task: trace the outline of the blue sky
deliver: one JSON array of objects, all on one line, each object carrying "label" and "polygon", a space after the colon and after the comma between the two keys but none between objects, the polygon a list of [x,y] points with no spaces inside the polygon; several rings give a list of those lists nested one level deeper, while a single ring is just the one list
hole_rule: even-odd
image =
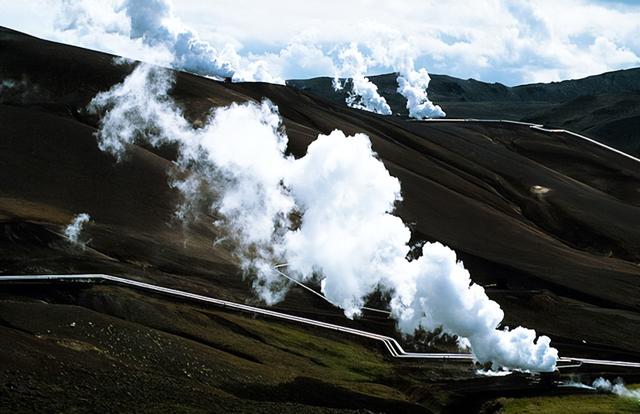
[{"label": "blue sky", "polygon": [[409,54],[416,67],[424,67],[430,72],[509,84],[555,81],[586,76],[612,70],[640,66],[640,1],[539,0],[535,1],[497,0],[454,1],[408,0],[404,1],[336,0],[293,2],[286,0],[257,1],[251,0],[219,0],[215,2],[184,0],[171,4],[164,0],[80,0],[76,1],[34,0],[20,1],[0,0],[0,24],[41,37],[158,63],[170,60],[170,51],[157,50],[132,37],[131,23],[123,11],[125,4],[147,5],[168,4],[172,10],[163,23],[177,32],[186,31],[210,46],[220,61],[226,60],[249,76],[265,72],[274,79],[303,78],[322,75],[331,76],[336,72],[336,53],[355,41],[367,59],[366,71],[370,74],[392,71],[398,56],[390,58],[399,47]]}]

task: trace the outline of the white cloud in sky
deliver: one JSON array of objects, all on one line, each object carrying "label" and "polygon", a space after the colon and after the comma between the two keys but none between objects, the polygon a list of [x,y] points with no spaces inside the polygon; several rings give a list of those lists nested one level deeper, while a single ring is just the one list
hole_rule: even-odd
[{"label": "white cloud in sky", "polygon": [[[335,47],[353,42],[363,45],[375,43],[380,32],[396,32],[411,43],[417,69],[424,66],[431,72],[512,84],[582,77],[606,71],[640,65],[640,3],[607,1],[569,0],[560,2],[552,0],[516,1],[499,0],[455,1],[410,0],[387,2],[369,0],[292,2],[284,0],[259,1],[253,0],[219,0],[213,5],[194,0],[183,0],[174,4],[175,17],[198,33],[199,38],[220,49],[228,44],[238,51],[248,70],[266,70],[275,78],[300,78],[332,74],[331,61],[325,56],[335,51]],[[55,31],[56,12],[64,2],[59,0],[29,0],[20,2],[0,0],[0,24],[46,38],[114,52],[121,50],[140,56],[164,57],[143,44],[125,43],[113,33],[101,36],[85,32],[80,40],[77,33]],[[93,11],[93,22],[119,30],[123,24],[113,19],[113,12],[104,11],[113,1],[82,0],[71,4],[80,11]],[[369,68],[370,74],[391,71],[391,67],[380,65]],[[262,61],[251,68],[247,63]]]}]

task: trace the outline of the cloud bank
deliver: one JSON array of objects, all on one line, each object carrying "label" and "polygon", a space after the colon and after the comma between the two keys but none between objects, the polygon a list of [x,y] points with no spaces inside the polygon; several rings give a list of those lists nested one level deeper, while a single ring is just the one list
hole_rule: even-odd
[{"label": "cloud bank", "polygon": [[[354,41],[363,46],[375,43],[381,27],[413,40],[416,67],[426,67],[431,72],[512,85],[533,82],[546,82],[587,76],[607,71],[640,65],[640,5],[636,2],[588,0],[535,0],[524,2],[505,0],[479,0],[472,2],[439,2],[428,0],[411,0],[377,3],[373,8],[368,0],[330,0],[293,3],[287,0],[245,1],[240,11],[237,1],[219,0],[213,5],[194,0],[182,0],[174,4],[173,15],[219,52],[229,45],[246,61],[261,60],[275,78],[286,79],[331,76],[333,72],[328,56],[335,58],[334,51]],[[115,12],[124,0],[28,0],[22,1],[0,0],[0,24],[46,38],[123,55],[153,63],[158,61],[143,58],[162,57],[157,48],[150,48],[139,38],[134,41],[130,38],[130,24],[122,10]],[[371,66],[368,75],[392,72],[391,66]],[[67,24],[70,30],[55,29],[54,20]]]},{"label": "cloud bank", "polygon": [[521,327],[510,330],[501,326],[504,315],[499,305],[488,298],[482,287],[473,283],[468,272],[452,250],[439,243],[427,243],[420,248],[419,259],[409,260],[411,230],[393,212],[396,203],[401,201],[401,183],[391,175],[373,151],[369,138],[363,134],[348,136],[337,130],[328,135],[321,135],[310,145],[304,158],[295,159],[285,154],[288,139],[282,128],[277,108],[269,102],[236,104],[216,109],[202,127],[195,129],[188,123],[168,93],[172,80],[168,71],[140,64],[124,82],[96,96],[90,110],[103,114],[98,135],[100,147],[120,158],[135,140],[145,140],[152,145],[168,142],[177,143],[181,149],[177,167],[192,175],[181,188],[187,189],[186,200],[194,196],[195,182],[209,186],[217,196],[211,207],[219,230],[233,242],[243,268],[254,277],[254,288],[267,303],[275,303],[286,294],[286,282],[272,269],[276,263],[289,262],[288,272],[299,281],[320,280],[323,293],[333,303],[342,308],[349,318],[360,314],[366,296],[379,289],[390,294],[392,315],[403,333],[411,334],[419,327],[431,330],[441,327],[444,332],[465,339],[478,361],[498,367],[548,372],[555,368],[557,353],[546,336],[536,337],[535,331]]},{"label": "cloud bank", "polygon": [[283,84],[284,80],[271,74],[267,62],[259,58],[247,59],[239,55],[234,44],[228,41],[217,45],[201,39],[196,32],[175,16],[172,3],[167,0],[129,0],[105,2],[84,0],[79,2],[73,1],[63,1],[58,12],[54,27],[64,41],[114,53],[123,56],[219,79],[232,77],[234,81],[262,81]]},{"label": "cloud bank", "polygon": [[[301,35],[296,37],[281,50],[258,55],[250,53],[243,56],[237,51],[240,46],[229,41],[217,46],[210,42],[201,40],[197,33],[176,17],[170,0],[124,0],[120,2],[100,2],[93,0],[84,0],[79,2],[63,1],[54,25],[65,41],[86,46],[109,51],[123,56],[219,79],[229,78],[235,81],[257,81],[284,84],[283,72],[285,67],[293,62],[298,66],[312,67],[317,66],[325,67],[334,74],[334,87],[341,90],[343,86],[340,77],[349,78],[350,89],[346,102],[351,107],[386,115],[391,115],[391,109],[374,84],[366,76],[370,68],[377,65],[388,65],[398,72],[398,92],[406,97],[410,117],[420,118],[444,116],[444,112],[428,100],[426,90],[430,79],[425,69],[414,70],[414,57],[408,53],[407,40],[399,36],[391,47],[377,49],[376,54],[364,54],[355,42],[345,46],[336,45],[333,50],[325,51],[314,42],[314,36]],[[404,50],[404,55],[399,59],[396,50]]]}]

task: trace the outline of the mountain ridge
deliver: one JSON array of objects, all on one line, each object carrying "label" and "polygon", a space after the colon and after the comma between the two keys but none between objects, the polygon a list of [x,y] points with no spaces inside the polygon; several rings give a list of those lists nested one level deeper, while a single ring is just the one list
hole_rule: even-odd
[{"label": "mountain ridge", "polygon": [[[462,79],[446,75],[433,74],[428,91],[429,98],[444,109],[448,118],[506,119],[544,124],[551,127],[563,128],[582,133],[605,144],[635,156],[640,156],[640,68],[631,68],[591,76],[584,78],[557,82],[525,84],[511,87],[498,83],[489,83],[472,79]],[[322,97],[335,104],[343,104],[350,84],[341,91],[334,91],[331,85],[332,77],[318,77],[305,80],[287,80],[288,85]],[[404,117],[408,116],[404,98],[397,92],[396,75],[392,73],[369,77],[389,104],[393,113]]]}]

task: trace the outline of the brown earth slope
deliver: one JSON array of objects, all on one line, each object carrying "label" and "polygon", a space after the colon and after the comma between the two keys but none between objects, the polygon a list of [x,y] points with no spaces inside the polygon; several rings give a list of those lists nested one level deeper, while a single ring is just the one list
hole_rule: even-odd
[{"label": "brown earth slope", "polygon": [[[640,164],[568,135],[545,133],[517,125],[469,123],[428,124],[375,115],[335,105],[289,87],[257,83],[225,84],[179,72],[173,95],[193,120],[204,117],[210,108],[236,101],[270,99],[279,106],[290,141],[289,151],[299,157],[317,135],[338,128],[350,134],[362,131],[371,137],[374,149],[403,186],[404,200],[397,213],[413,226],[416,240],[439,240],[455,249],[473,276],[506,311],[508,325],[524,324],[550,336],[563,354],[640,360],[637,339],[640,327]],[[439,410],[448,404],[445,397],[421,384],[438,375],[412,367],[400,373],[367,345],[304,330],[151,298],[111,286],[79,289],[0,288],[0,336],[3,342],[0,403],[17,411],[34,411],[38,404],[51,404],[51,396],[68,397],[80,411],[99,401],[114,401],[151,412],[207,412],[230,406],[246,412],[299,410],[368,408],[382,411]],[[91,97],[125,78],[133,66],[113,64],[113,56],[44,41],[4,29],[0,30],[0,80],[12,80],[16,86],[0,95],[0,274],[104,272],[136,278],[232,300],[256,302],[230,251],[211,245],[215,236],[207,213],[187,228],[173,219],[179,196],[167,185],[172,149],[154,151],[138,146],[121,164],[98,149],[94,135],[97,120],[84,110]],[[294,289],[278,309],[393,334],[392,322],[372,315],[352,323],[320,300]],[[59,233],[81,211],[93,218],[86,228],[87,250],[71,247]],[[301,353],[305,363],[290,362],[289,351]],[[319,351],[308,348],[312,341],[328,341]],[[170,393],[177,388],[187,390],[182,398]],[[159,405],[165,397],[172,401],[163,408]],[[49,405],[50,410],[60,411],[62,406]],[[400,399],[410,405],[394,405]]]},{"label": "brown earth slope", "polygon": [[[432,74],[428,92],[431,100],[441,106],[449,118],[507,119],[538,123],[579,132],[608,145],[636,156],[640,156],[640,67],[599,74],[580,79],[557,82],[528,84],[511,87],[498,83],[488,83],[472,79],[462,79],[444,75]],[[331,78],[321,77],[311,79],[287,81],[289,85],[325,98],[337,104],[344,105],[349,87],[334,92]],[[369,77],[394,112],[402,116],[408,116],[405,98],[397,92],[397,75],[392,73]]]}]

